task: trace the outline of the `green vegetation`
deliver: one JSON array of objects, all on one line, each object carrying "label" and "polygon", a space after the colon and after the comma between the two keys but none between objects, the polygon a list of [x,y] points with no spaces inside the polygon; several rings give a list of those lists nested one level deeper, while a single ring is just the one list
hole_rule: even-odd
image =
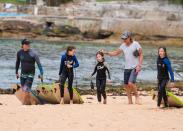
[{"label": "green vegetation", "polygon": [[1,3],[7,3],[20,4],[25,4],[26,2],[26,0],[0,0]]},{"label": "green vegetation", "polygon": [[[21,4],[26,4],[24,3],[31,4],[29,3],[34,4],[36,3],[36,0],[0,0],[0,3],[6,3]],[[53,6],[65,3],[73,1],[74,0],[45,0],[46,4],[52,6]]]},{"label": "green vegetation", "polygon": [[170,3],[174,4],[183,5],[183,0],[169,0]]}]

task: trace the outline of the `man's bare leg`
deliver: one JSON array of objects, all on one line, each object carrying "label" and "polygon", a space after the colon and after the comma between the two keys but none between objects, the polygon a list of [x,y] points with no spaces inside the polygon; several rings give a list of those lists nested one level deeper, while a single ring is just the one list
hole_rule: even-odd
[{"label": "man's bare leg", "polygon": [[131,91],[130,87],[127,85],[125,85],[125,89],[127,94],[128,100],[128,104],[133,104],[132,98]]},{"label": "man's bare leg", "polygon": [[135,103],[137,104],[141,104],[139,99],[139,95],[137,90],[137,86],[134,84],[133,83],[129,83],[129,84],[131,87],[133,94],[134,92],[135,98]]},{"label": "man's bare leg", "polygon": [[21,104],[26,105],[30,105],[31,104],[30,100],[30,96],[29,92],[23,92],[25,91],[22,92],[23,98],[23,103]]}]

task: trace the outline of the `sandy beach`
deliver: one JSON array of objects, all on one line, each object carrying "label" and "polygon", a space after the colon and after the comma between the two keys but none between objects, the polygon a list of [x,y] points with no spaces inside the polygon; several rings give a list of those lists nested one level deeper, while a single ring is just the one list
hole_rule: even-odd
[{"label": "sandy beach", "polygon": [[156,109],[156,102],[151,100],[151,96],[141,97],[143,101],[143,105],[128,105],[126,96],[108,96],[108,105],[98,104],[95,96],[89,96],[91,95],[82,96],[85,101],[85,103],[81,105],[41,105],[25,106],[21,105],[14,95],[0,95],[0,101],[3,105],[0,106],[0,131],[63,131],[127,131],[125,130],[132,131],[171,131],[173,130],[178,131],[182,131],[183,129],[182,123],[183,119],[183,109],[169,108],[171,109],[162,109],[160,110]]}]

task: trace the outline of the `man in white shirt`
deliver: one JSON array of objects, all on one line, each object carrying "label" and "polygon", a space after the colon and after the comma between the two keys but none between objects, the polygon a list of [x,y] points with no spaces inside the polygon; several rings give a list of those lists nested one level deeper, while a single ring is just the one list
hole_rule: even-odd
[{"label": "man in white shirt", "polygon": [[131,93],[132,94],[133,92],[136,98],[135,104],[140,104],[139,99],[139,97],[136,85],[136,79],[138,74],[141,70],[142,62],[143,62],[143,58],[142,49],[140,45],[137,41],[133,41],[132,37],[132,33],[128,31],[125,31],[121,36],[121,38],[123,41],[120,47],[114,51],[106,52],[105,50],[104,53],[110,56],[117,56],[123,53],[125,57],[125,64],[124,79],[124,83],[128,98],[128,100],[129,104],[133,104],[132,97]]}]

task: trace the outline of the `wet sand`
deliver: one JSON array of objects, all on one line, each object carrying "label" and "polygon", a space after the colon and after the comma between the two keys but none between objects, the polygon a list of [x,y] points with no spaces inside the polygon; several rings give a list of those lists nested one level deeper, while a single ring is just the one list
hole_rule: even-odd
[{"label": "wet sand", "polygon": [[174,131],[183,131],[182,121],[183,123],[183,109],[169,108],[171,109],[156,109],[156,102],[151,100],[150,96],[140,97],[143,101],[143,105],[128,105],[126,96],[108,96],[108,105],[98,104],[95,96],[89,96],[91,95],[82,96],[85,101],[85,103],[81,105],[41,105],[25,106],[21,105],[14,95],[0,95],[0,102],[4,105],[0,105],[0,131],[63,131],[127,131],[125,130],[132,131]]}]

